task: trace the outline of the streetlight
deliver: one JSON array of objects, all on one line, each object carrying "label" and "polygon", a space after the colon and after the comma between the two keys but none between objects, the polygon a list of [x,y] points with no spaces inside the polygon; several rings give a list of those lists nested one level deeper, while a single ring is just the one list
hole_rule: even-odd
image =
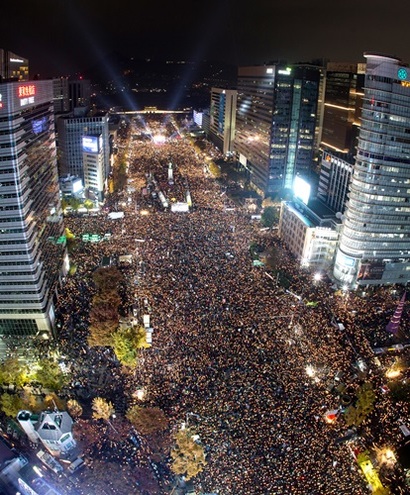
[{"label": "streetlight", "polygon": [[317,272],[315,273],[313,278],[315,282],[319,282],[321,279],[321,273],[319,272]]}]

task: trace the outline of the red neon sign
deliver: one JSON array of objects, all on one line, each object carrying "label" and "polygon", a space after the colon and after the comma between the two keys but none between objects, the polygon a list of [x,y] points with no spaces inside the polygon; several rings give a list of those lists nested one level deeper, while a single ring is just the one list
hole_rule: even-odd
[{"label": "red neon sign", "polygon": [[20,98],[24,98],[28,97],[33,96],[36,94],[36,86],[34,85],[23,85],[18,87],[18,97]]}]

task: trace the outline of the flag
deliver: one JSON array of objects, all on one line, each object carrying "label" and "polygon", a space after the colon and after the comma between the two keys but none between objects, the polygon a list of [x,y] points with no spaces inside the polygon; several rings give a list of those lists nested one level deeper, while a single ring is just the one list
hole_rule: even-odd
[{"label": "flag", "polygon": [[397,307],[395,312],[390,321],[386,326],[386,330],[391,333],[396,334],[398,333],[399,326],[404,306],[405,303],[406,293],[405,291]]}]

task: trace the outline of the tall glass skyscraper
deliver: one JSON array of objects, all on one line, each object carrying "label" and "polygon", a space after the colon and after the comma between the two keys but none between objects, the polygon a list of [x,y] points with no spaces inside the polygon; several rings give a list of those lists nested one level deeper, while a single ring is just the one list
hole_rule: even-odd
[{"label": "tall glass skyscraper", "polygon": [[356,285],[406,283],[410,281],[410,69],[396,58],[376,54],[366,53],[365,57],[367,61],[363,105],[357,153],[349,190],[349,196],[338,250],[333,275],[341,282],[350,286]]},{"label": "tall glass skyscraper", "polygon": [[275,195],[284,188],[292,188],[294,176],[298,174],[308,174],[312,168],[317,118],[318,99],[321,75],[321,68],[308,65],[297,65],[287,66],[271,65],[273,66],[239,67],[236,130],[236,134],[234,148],[239,158],[239,162],[249,171],[251,184],[263,195]]},{"label": "tall glass skyscraper", "polygon": [[53,108],[53,86],[51,81],[12,82],[0,84],[0,335],[34,335],[40,331],[52,332],[54,325],[54,301],[59,277],[64,271],[63,264],[65,253],[62,218],[60,207],[57,171]]}]

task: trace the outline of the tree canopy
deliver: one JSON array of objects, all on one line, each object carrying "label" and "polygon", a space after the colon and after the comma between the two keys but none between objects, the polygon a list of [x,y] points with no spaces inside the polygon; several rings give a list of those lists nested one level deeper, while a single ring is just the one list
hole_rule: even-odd
[{"label": "tree canopy", "polygon": [[146,341],[146,333],[143,327],[130,326],[132,327],[120,328],[112,335],[112,343],[113,349],[117,358],[124,366],[135,367],[137,363],[137,353],[139,349],[149,347]]},{"label": "tree canopy", "polygon": [[135,405],[128,410],[126,414],[127,418],[140,434],[145,435],[166,429],[168,426],[168,421],[164,413],[161,409],[154,407],[142,407]]},{"label": "tree canopy", "polygon": [[64,374],[57,363],[51,359],[43,359],[38,362],[38,368],[35,372],[35,377],[36,381],[40,383],[42,387],[54,391],[58,391],[67,383],[68,379],[67,375]]},{"label": "tree canopy", "polygon": [[369,382],[365,382],[360,388],[357,394],[357,400],[355,404],[348,407],[345,412],[345,421],[348,426],[357,426],[361,425],[374,408],[374,404],[376,397],[372,384]]},{"label": "tree canopy", "polygon": [[171,469],[175,474],[184,475],[187,480],[191,479],[204,469],[207,464],[203,447],[193,439],[194,435],[191,429],[187,428],[178,431],[175,436],[175,444],[171,451],[171,456],[172,460]]},{"label": "tree canopy", "polygon": [[19,362],[17,358],[8,358],[0,364],[0,386],[13,385],[19,388],[20,387],[29,382],[28,371],[26,367]]},{"label": "tree canopy", "polygon": [[15,418],[20,410],[24,409],[24,403],[19,395],[5,393],[0,396],[0,407],[2,412],[7,416]]},{"label": "tree canopy", "polygon": [[99,397],[95,397],[92,402],[92,407],[93,413],[92,415],[94,419],[103,419],[108,421],[111,416],[116,412],[111,402],[103,398]]}]

